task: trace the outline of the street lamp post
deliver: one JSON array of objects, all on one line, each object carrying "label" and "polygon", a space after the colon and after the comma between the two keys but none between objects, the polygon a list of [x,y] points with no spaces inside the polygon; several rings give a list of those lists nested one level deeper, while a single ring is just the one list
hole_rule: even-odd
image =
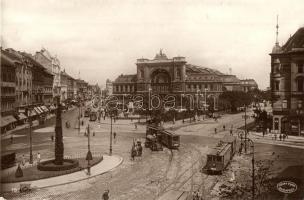
[{"label": "street lamp post", "polygon": [[196,112],[197,116],[198,120],[199,118],[199,104],[200,100],[199,102],[200,98],[199,100],[200,92],[200,91],[198,88],[197,93],[197,108],[196,106],[197,114]]},{"label": "street lamp post", "polygon": [[88,136],[88,150],[86,158],[87,162],[88,162],[87,167],[88,171],[88,175],[91,175],[91,171],[90,168],[91,168],[90,164],[90,160],[92,160],[92,154],[90,150],[90,130],[89,123],[87,128]]},{"label": "street lamp post", "polygon": [[32,145],[32,121],[31,114],[32,110],[30,110],[29,112],[28,110],[29,122],[29,128],[30,142],[30,159],[29,163],[32,164],[33,164],[33,160]]},{"label": "street lamp post", "polygon": [[204,89],[205,93],[205,98],[204,109],[206,115],[207,101],[206,103],[207,98],[207,94],[208,88],[206,88]]},{"label": "street lamp post", "polygon": [[112,155],[112,123],[113,115],[114,114],[110,113],[111,122],[110,135],[110,144],[109,155]]},{"label": "street lamp post", "polygon": [[254,200],[255,198],[255,162],[254,151],[255,153],[254,147],[254,143],[251,139],[247,138],[246,139],[246,143],[248,140],[251,144],[252,150],[252,199]]}]

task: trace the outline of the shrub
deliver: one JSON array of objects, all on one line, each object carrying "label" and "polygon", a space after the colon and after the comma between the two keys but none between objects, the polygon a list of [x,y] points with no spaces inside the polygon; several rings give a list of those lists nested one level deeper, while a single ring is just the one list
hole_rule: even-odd
[{"label": "shrub", "polygon": [[75,168],[79,166],[79,162],[76,160],[68,159],[64,159],[63,165],[56,165],[54,164],[54,160],[50,160],[42,162],[37,165],[37,169],[43,171],[63,171]]}]

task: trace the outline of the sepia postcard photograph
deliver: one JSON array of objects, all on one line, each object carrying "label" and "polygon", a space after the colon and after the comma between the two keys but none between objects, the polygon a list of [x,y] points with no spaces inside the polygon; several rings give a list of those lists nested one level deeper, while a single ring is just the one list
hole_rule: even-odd
[{"label": "sepia postcard photograph", "polygon": [[0,0],[0,87],[1,164],[0,177],[0,200],[304,200],[304,0],[76,0]]}]

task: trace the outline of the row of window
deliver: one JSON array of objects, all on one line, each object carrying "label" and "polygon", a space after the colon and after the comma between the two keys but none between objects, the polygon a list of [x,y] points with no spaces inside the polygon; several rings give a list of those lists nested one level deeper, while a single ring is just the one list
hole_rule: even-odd
[{"label": "row of window", "polygon": [[135,86],[133,85],[117,85],[113,87],[113,92],[135,92]]},{"label": "row of window", "polygon": [[[290,69],[290,64],[277,64],[273,66],[273,73],[288,73]],[[297,73],[304,73],[304,63],[297,63]]]},{"label": "row of window", "polygon": [[2,101],[1,104],[1,112],[9,111],[14,109],[15,107],[14,108],[14,103],[12,102],[6,102]]},{"label": "row of window", "polygon": [[[297,87],[297,91],[302,92],[304,91],[304,79],[297,79],[296,81]],[[275,80],[273,86],[275,91],[279,91],[280,89],[280,82],[279,80]]]},{"label": "row of window", "polygon": [[15,88],[11,87],[1,87],[1,95],[14,94],[15,94]]},{"label": "row of window", "polygon": [[210,91],[220,91],[222,90],[222,86],[217,84],[187,84],[186,90],[189,91],[194,91],[201,90],[201,92],[204,92],[205,89],[208,89]]},{"label": "row of window", "polygon": [[15,82],[15,75],[14,71],[6,71],[5,69],[5,72],[2,68],[1,78],[3,82]]}]

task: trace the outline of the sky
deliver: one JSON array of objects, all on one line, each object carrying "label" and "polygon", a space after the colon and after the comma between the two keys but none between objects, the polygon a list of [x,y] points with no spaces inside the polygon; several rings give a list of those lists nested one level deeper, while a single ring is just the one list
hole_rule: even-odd
[{"label": "sky", "polygon": [[44,47],[53,55],[57,56],[61,63],[61,68],[77,79],[80,70],[80,77],[92,84],[98,83],[104,85],[107,78],[114,80],[119,74],[136,74],[136,59],[143,58],[153,59],[160,49],[170,58],[176,56],[185,56],[188,63],[216,69],[224,73],[228,73],[230,67],[233,73],[240,78],[253,78],[257,81],[259,88],[264,89],[269,86],[270,60],[270,54],[276,38],[276,18],[279,14],[279,41],[281,45],[304,24],[304,4],[303,0],[181,0],[49,0],[1,0],[1,46],[5,48],[13,48],[20,51],[25,51],[32,54]]}]

